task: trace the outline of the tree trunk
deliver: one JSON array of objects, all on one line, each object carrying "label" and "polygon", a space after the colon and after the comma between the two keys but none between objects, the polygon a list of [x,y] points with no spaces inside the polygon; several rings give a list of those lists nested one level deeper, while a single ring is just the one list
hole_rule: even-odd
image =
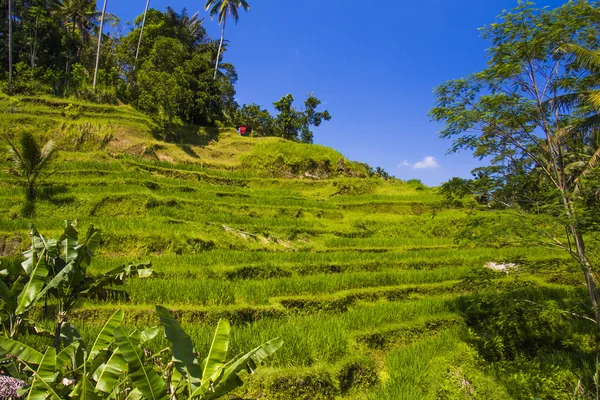
[{"label": "tree trunk", "polygon": [[12,80],[12,38],[12,0],[8,0],[8,63],[9,73],[8,78],[9,84]]},{"label": "tree trunk", "polygon": [[220,56],[224,39],[224,36],[227,19],[227,15],[225,15],[223,23],[222,32],[219,46],[217,55],[216,62],[215,70],[213,79],[216,79],[219,65]]},{"label": "tree trunk", "polygon": [[97,75],[99,63],[101,46],[102,42],[102,37],[103,25],[107,4],[107,0],[104,0],[103,8],[101,16],[98,39],[97,53],[95,67],[93,82],[93,90],[95,90],[96,86],[97,79]]},{"label": "tree trunk", "polygon": [[143,19],[140,34],[136,51],[135,59],[136,61],[138,60],[139,52],[141,45],[144,28],[148,9],[149,8],[150,0],[147,0],[143,17]]},{"label": "tree trunk", "polygon": [[36,16],[36,21],[35,25],[34,36],[31,54],[31,60],[30,60],[32,71],[35,67],[35,61],[36,51],[38,32],[39,16],[40,15]]},{"label": "tree trunk", "polygon": [[562,192],[563,205],[565,209],[566,215],[569,220],[568,229],[573,237],[576,250],[577,259],[583,272],[595,317],[597,326],[600,330],[600,309],[598,305],[598,292],[594,276],[592,271],[592,267],[588,257],[584,240],[578,228],[571,202],[563,190]]},{"label": "tree trunk", "polygon": [[600,309],[598,305],[598,294],[595,280],[592,271],[591,263],[588,258],[584,240],[577,228],[573,223],[569,228],[573,236],[576,248],[578,260],[586,281],[586,284],[594,312],[597,326],[600,330]]},{"label": "tree trunk", "polygon": [[61,343],[62,323],[66,322],[64,316],[63,312],[59,311],[57,318],[55,330],[54,345],[54,347],[57,353],[61,352],[60,351]]}]

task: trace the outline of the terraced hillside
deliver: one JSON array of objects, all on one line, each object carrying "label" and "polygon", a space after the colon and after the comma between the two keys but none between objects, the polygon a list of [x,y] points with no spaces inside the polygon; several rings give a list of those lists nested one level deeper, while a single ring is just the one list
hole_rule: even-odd
[{"label": "terraced hillside", "polygon": [[[36,130],[42,138],[56,138],[62,150],[52,167],[55,171],[41,186],[33,218],[22,216],[23,194],[16,180],[4,172],[0,179],[0,252],[4,264],[18,269],[20,251],[28,247],[28,225],[33,222],[44,235],[58,236],[65,219],[77,219],[80,228],[92,223],[103,230],[102,248],[92,265],[92,272],[99,274],[129,260],[151,260],[156,272],[152,279],[128,281],[129,302],[90,302],[80,305],[71,318],[88,339],[115,309],[124,308],[128,325],[147,326],[159,323],[152,309],[158,303],[172,309],[203,355],[217,319],[227,317],[233,324],[232,355],[278,336],[284,338],[285,344],[237,395],[249,399],[347,399],[510,398],[521,381],[488,366],[472,340],[474,333],[464,312],[465,301],[483,290],[512,286],[522,288],[524,299],[561,301],[581,292],[578,275],[567,269],[563,254],[542,249],[497,245],[459,245],[454,238],[476,214],[484,218],[497,218],[467,200],[450,206],[436,191],[415,182],[366,178],[364,167],[346,160],[330,149],[270,139],[243,138],[228,130],[218,132],[186,127],[177,144],[166,143],[152,136],[152,122],[127,107],[74,104],[52,99],[2,98],[2,126]],[[521,273],[485,275],[484,263],[516,261],[521,265]],[[578,376],[563,376],[556,389],[573,392]],[[149,345],[154,351],[167,347],[166,341],[157,339]],[[558,363],[549,356],[539,364]]]}]

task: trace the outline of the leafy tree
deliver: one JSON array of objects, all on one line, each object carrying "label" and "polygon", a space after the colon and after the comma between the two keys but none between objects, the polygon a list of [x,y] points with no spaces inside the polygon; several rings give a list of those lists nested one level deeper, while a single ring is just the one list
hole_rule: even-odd
[{"label": "leafy tree", "polygon": [[536,232],[543,244],[568,251],[577,262],[585,279],[595,319],[600,327],[600,312],[596,282],[584,240],[587,218],[581,207],[580,192],[584,184],[583,171],[570,168],[573,158],[582,160],[591,170],[595,169],[597,148],[583,153],[578,151],[586,142],[584,137],[574,134],[581,120],[582,109],[567,111],[560,105],[563,94],[576,93],[589,84],[589,79],[576,67],[571,56],[557,50],[566,42],[589,48],[597,36],[584,4],[571,2],[554,10],[534,8],[531,3],[521,3],[515,10],[501,14],[501,21],[483,28],[483,37],[492,42],[487,69],[464,78],[447,82],[435,89],[437,104],[430,114],[434,120],[444,123],[441,137],[454,139],[452,151],[471,150],[475,156],[489,160],[492,166],[479,169],[477,180],[484,179],[489,192],[490,202],[517,210],[523,218],[546,221],[545,230]]},{"label": "leafy tree", "polygon": [[205,7],[210,13],[211,17],[218,16],[218,21],[222,26],[221,37],[217,54],[214,75],[214,79],[216,79],[218,71],[220,58],[223,45],[226,24],[228,16],[231,16],[237,24],[239,17],[238,9],[242,7],[245,11],[249,11],[249,3],[245,0],[207,0]]},{"label": "leafy tree", "polygon": [[312,143],[313,139],[313,134],[309,126],[320,126],[323,120],[328,121],[332,118],[328,111],[318,112],[315,110],[322,102],[312,95],[309,95],[305,102],[305,111],[298,111],[293,105],[294,98],[290,93],[274,103],[275,109],[280,112],[276,117],[275,122],[278,135],[289,140],[296,140],[300,137],[301,141],[305,143]]},{"label": "leafy tree", "polygon": [[316,127],[320,126],[323,121],[329,121],[331,117],[328,111],[318,112],[317,113],[316,109],[321,103],[321,101],[311,94],[305,101],[305,109],[303,117],[301,132],[301,138],[302,142],[307,143],[313,143],[313,134],[311,130],[310,131],[310,126],[314,126]]},{"label": "leafy tree", "polygon": [[274,127],[274,119],[267,109],[263,109],[257,104],[252,104],[250,105],[245,105],[238,111],[237,120],[237,124],[242,125],[246,125],[250,129],[253,136],[275,136]]},{"label": "leafy tree", "polygon": [[9,150],[13,165],[9,172],[21,179],[26,187],[27,200],[33,200],[35,197],[35,190],[38,179],[41,176],[51,160],[55,152],[55,146],[54,141],[49,140],[42,148],[31,133],[25,132],[20,135],[18,143],[14,143],[10,139],[6,139],[9,146]]},{"label": "leafy tree", "polygon": [[278,135],[289,140],[297,140],[299,133],[303,126],[302,121],[303,117],[302,113],[296,110],[293,106],[294,97],[289,93],[288,95],[284,96],[278,101],[273,103],[275,109],[279,112],[276,118],[276,124],[278,131]]},{"label": "leafy tree", "polygon": [[181,81],[184,77],[182,65],[185,57],[183,45],[175,39],[159,37],[156,41],[149,58],[142,67],[138,75],[140,93],[138,103],[141,109],[155,115],[157,121],[162,128],[164,140],[171,133],[174,121],[180,111],[180,107],[187,101],[185,83]]}]

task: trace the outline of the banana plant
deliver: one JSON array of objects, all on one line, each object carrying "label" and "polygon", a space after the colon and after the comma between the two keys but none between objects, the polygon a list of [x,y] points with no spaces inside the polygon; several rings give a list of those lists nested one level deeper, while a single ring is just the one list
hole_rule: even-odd
[{"label": "banana plant", "polygon": [[47,239],[39,234],[33,226],[30,232],[32,243],[31,248],[23,253],[25,260],[21,264],[23,272],[13,280],[7,269],[0,272],[3,278],[0,282],[0,324],[3,336],[15,339],[26,330],[34,329],[39,333],[46,332],[36,327],[36,323],[28,318],[29,313],[36,303],[40,292],[42,291],[50,272],[48,262],[56,251],[56,241]]},{"label": "banana plant", "polygon": [[165,332],[165,336],[171,345],[173,359],[168,390],[171,399],[207,400],[220,398],[243,384],[240,376],[244,370],[252,374],[257,367],[265,359],[282,346],[283,342],[280,338],[274,339],[252,350],[244,355],[236,357],[227,362],[227,355],[229,346],[230,324],[224,319],[219,320],[208,355],[202,362],[198,363],[197,354],[190,338],[167,309],[156,305],[156,310]]},{"label": "banana plant", "polygon": [[117,341],[127,340],[138,353],[143,353],[143,344],[157,336],[159,332],[159,328],[152,328],[142,332],[137,330],[126,335],[121,327],[125,312],[119,310],[112,315],[103,326],[90,348],[86,348],[78,331],[70,324],[63,325],[61,341],[65,347],[57,354],[54,347],[49,347],[44,354],[20,342],[0,337],[0,348],[10,355],[17,367],[10,370],[12,376],[26,381],[26,385],[20,394],[29,399],[109,399],[120,400],[141,398],[142,392],[131,387],[129,377],[134,373],[130,370],[128,375],[127,355],[121,351]]},{"label": "banana plant", "polygon": [[139,399],[158,400],[186,399],[207,400],[220,398],[243,384],[240,375],[245,371],[252,373],[264,359],[275,352],[284,342],[277,338],[227,362],[227,354],[229,345],[230,325],[225,319],[219,321],[208,356],[199,364],[191,339],[165,307],[156,306],[167,339],[171,342],[172,361],[163,372],[171,378],[165,380],[149,361],[143,345],[157,336],[160,330],[155,327],[143,331],[135,330],[129,334],[122,326],[124,312],[120,309],[110,317],[100,330],[91,347],[87,348],[75,326],[63,322],[60,339],[64,347],[59,353],[51,346],[43,353],[16,340],[0,337],[0,351],[10,355],[10,363],[4,367],[12,377],[25,381],[26,385],[18,394],[28,399],[135,400]]},{"label": "banana plant", "polygon": [[65,227],[63,233],[52,250],[49,275],[51,279],[38,294],[36,300],[51,297],[55,299],[57,306],[56,324],[54,336],[55,340],[54,344],[57,353],[60,349],[61,327],[67,321],[68,313],[81,298],[98,298],[106,300],[117,298],[122,300],[128,298],[126,291],[114,289],[114,286],[122,285],[126,278],[133,277],[147,278],[153,274],[150,263],[131,264],[118,267],[99,277],[90,276],[87,271],[93,257],[100,245],[101,231],[93,226],[90,226],[84,238],[80,241],[75,222],[65,221]]}]

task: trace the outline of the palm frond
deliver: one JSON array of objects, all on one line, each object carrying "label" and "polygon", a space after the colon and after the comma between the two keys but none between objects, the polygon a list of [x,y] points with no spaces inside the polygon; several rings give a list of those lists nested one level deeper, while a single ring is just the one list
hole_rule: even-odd
[{"label": "palm frond", "polygon": [[14,169],[13,170],[16,175],[21,175],[17,172],[23,170],[23,159],[20,153],[14,144],[9,139],[5,139],[9,146],[9,151],[10,157],[14,165]]},{"label": "palm frond", "polygon": [[56,149],[55,148],[55,143],[53,140],[49,140],[43,148],[41,152],[41,158],[38,164],[36,165],[35,170],[37,171],[41,171],[50,160],[52,156]]},{"label": "palm frond", "polygon": [[587,92],[580,92],[578,93],[569,93],[557,96],[545,102],[545,105],[550,105],[554,107],[562,112],[568,112],[575,108],[585,101],[589,93]]},{"label": "palm frond", "polygon": [[21,135],[19,139],[19,144],[23,170],[29,175],[40,161],[41,157],[41,152],[39,146],[34,137],[31,133],[27,132]]},{"label": "palm frond", "polygon": [[585,142],[593,145],[600,146],[600,114],[594,113],[578,124],[574,128],[573,132],[580,138]]},{"label": "palm frond", "polygon": [[600,110],[600,90],[592,90],[587,96],[587,98],[591,104],[596,110]]},{"label": "palm frond", "polygon": [[600,53],[579,46],[574,44],[565,44],[560,47],[560,50],[566,53],[569,53],[574,55],[578,64],[584,68],[594,73],[600,73]]},{"label": "palm frond", "polygon": [[593,172],[594,168],[598,167],[600,164],[600,148],[598,148],[594,154],[590,157],[586,164],[586,165],[576,180],[577,183],[579,183],[581,179],[587,176],[591,173]]}]

